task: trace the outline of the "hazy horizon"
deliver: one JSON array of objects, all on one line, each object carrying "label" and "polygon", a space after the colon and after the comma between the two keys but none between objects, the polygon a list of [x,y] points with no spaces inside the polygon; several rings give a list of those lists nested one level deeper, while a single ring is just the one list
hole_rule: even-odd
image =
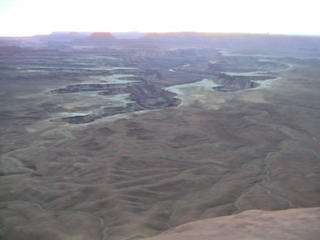
[{"label": "hazy horizon", "polygon": [[114,37],[118,38],[122,38],[114,35],[119,34],[128,34],[132,33],[139,34],[146,34],[144,35],[155,33],[163,34],[176,33],[190,33],[209,34],[213,34],[220,35],[218,34],[224,35],[222,34],[243,35],[260,35],[281,36],[286,36],[307,37],[320,37],[320,34],[290,34],[282,33],[284,34],[278,33],[259,33],[249,32],[251,33],[245,32],[208,32],[186,31],[162,31],[164,32],[156,31],[144,31],[146,32],[138,31],[117,31],[113,32],[105,31],[85,31],[87,32],[81,31],[56,31],[52,32],[26,35],[0,35],[0,37],[5,38],[26,38],[31,37],[42,36],[58,34],[67,34],[76,33],[83,34],[87,33],[88,34],[100,32],[98,33],[111,33]]},{"label": "hazy horizon", "polygon": [[217,1],[200,0],[187,2],[180,0],[173,1],[165,0],[161,1],[139,0],[132,1],[124,0],[100,1],[102,0],[80,1],[71,0],[67,1],[58,0],[54,1],[42,0],[0,0],[0,36],[29,36],[43,34],[48,34],[52,32],[179,32],[251,33],[266,34],[304,35],[319,35],[320,31],[317,26],[320,18],[317,13],[318,5],[314,0],[297,1],[293,2],[286,0],[280,2],[275,0],[263,1],[246,0],[238,1],[233,0]]}]

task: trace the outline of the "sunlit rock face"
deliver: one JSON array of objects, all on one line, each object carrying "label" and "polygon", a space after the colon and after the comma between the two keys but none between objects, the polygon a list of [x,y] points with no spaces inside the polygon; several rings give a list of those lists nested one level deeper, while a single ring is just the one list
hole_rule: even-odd
[{"label": "sunlit rock face", "polygon": [[100,40],[107,39],[114,39],[114,38],[111,33],[107,32],[95,32],[93,33],[89,36],[91,40],[92,39],[102,39]]}]

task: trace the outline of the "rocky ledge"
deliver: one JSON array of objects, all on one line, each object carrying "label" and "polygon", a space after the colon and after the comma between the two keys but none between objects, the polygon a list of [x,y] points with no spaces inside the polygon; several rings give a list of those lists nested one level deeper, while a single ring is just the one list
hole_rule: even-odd
[{"label": "rocky ledge", "polygon": [[275,211],[249,210],[236,215],[215,218],[197,221],[181,225],[159,235],[145,240],[207,240],[211,239],[228,240],[269,240],[273,239],[282,240],[318,240],[320,235],[320,207],[316,208],[306,208]]},{"label": "rocky ledge", "polygon": [[127,100],[131,101],[123,106],[109,107],[105,107],[93,113],[85,115],[74,116],[62,118],[62,121],[74,124],[78,124],[91,122],[103,117],[111,116],[119,114],[127,113],[145,110],[161,109],[162,108],[176,106],[180,103],[179,99],[175,98],[175,94],[165,90],[153,84],[143,83],[145,84],[139,84],[132,83],[128,84],[82,84],[70,85],[64,88],[58,89],[51,91],[54,93],[70,93],[79,92],[96,91],[100,95],[107,95],[128,94]]}]

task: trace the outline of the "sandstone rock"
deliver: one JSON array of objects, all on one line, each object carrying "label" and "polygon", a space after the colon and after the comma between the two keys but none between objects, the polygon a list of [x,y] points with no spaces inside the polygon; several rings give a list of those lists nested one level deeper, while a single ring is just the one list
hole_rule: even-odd
[{"label": "sandstone rock", "polygon": [[228,240],[269,240],[273,239],[282,240],[315,240],[319,239],[320,233],[320,208],[307,208],[303,209],[295,209],[276,211],[249,210],[236,215],[207,219],[184,224],[154,237],[145,240],[207,240],[211,239]]}]

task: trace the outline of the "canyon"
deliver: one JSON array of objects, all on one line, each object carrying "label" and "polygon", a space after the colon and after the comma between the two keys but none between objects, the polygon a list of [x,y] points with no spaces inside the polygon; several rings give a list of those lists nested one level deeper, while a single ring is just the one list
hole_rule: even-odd
[{"label": "canyon", "polygon": [[[222,236],[223,232],[230,232],[224,239],[231,239],[238,233],[248,237],[248,228],[261,224],[274,230],[276,226],[265,219],[281,224],[283,231],[273,237],[315,239],[320,199],[319,183],[320,179],[319,80],[320,72],[320,39],[315,37],[225,34],[176,33],[149,33],[137,38],[119,39],[108,33],[56,34],[26,38],[0,38],[0,239],[42,239],[63,240],[72,239],[113,240],[158,239],[201,239],[198,232],[204,230],[203,239]],[[269,239],[260,230],[251,234]],[[225,226],[213,233],[206,228],[218,229],[221,225]],[[291,227],[285,223],[288,219],[293,222]]]}]

